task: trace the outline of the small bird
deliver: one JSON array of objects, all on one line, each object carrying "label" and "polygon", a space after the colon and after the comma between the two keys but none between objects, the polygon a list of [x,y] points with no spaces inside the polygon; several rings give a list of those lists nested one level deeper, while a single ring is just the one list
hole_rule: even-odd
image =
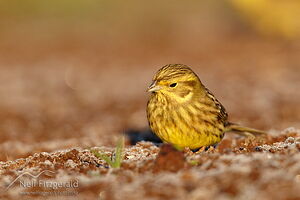
[{"label": "small bird", "polygon": [[147,91],[151,93],[150,98],[147,104],[147,116],[150,127],[155,134],[165,142],[171,144],[176,148],[181,150],[187,147],[192,150],[203,147],[216,146],[222,140],[225,132],[233,131],[239,133],[249,133],[257,135],[266,133],[262,131],[237,125],[228,121],[228,114],[223,106],[214,96],[201,82],[197,75],[188,66],[181,64],[170,64],[162,67],[155,75],[152,82]]}]

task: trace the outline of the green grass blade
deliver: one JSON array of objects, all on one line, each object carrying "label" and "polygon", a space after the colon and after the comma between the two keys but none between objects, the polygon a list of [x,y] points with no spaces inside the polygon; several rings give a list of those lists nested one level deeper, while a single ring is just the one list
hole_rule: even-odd
[{"label": "green grass blade", "polygon": [[94,150],[90,151],[98,158],[102,159],[103,160],[111,166],[113,165],[113,162],[106,154],[102,153],[97,152],[99,151]]},{"label": "green grass blade", "polygon": [[115,152],[115,157],[114,162],[115,168],[117,168],[121,167],[121,165],[123,158],[124,142],[124,137],[121,137],[118,141]]},{"label": "green grass blade", "polygon": [[91,150],[91,151],[96,157],[101,159],[105,161],[107,164],[113,168],[120,168],[122,163],[123,158],[124,144],[124,137],[121,137],[118,141],[115,150],[115,154],[114,158],[111,159],[110,157],[103,153],[101,153],[95,150]]}]

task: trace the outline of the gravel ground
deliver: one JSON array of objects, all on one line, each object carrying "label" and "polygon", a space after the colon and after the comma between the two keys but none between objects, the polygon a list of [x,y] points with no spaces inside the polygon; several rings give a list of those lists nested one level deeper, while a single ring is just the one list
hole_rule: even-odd
[{"label": "gravel ground", "polygon": [[[22,195],[39,198],[43,196],[50,199],[56,196],[63,199],[73,198],[84,199],[98,198],[103,199],[202,199],[299,199],[300,175],[300,130],[290,128],[279,133],[273,134],[263,138],[249,139],[229,137],[225,138],[216,149],[211,149],[194,153],[190,151],[179,152],[168,145],[163,145],[159,148],[150,142],[142,142],[124,149],[124,160],[120,169],[112,168],[104,161],[94,156],[89,149],[75,148],[57,151],[51,153],[43,152],[34,154],[25,158],[0,163],[0,171],[2,175],[0,180],[1,188],[7,188],[1,192],[1,197],[5,199],[14,199]],[[33,178],[27,175],[22,176],[15,182],[16,177],[26,172],[35,175],[43,172],[37,180],[40,185],[32,185]],[[41,184],[46,182],[63,184],[71,183],[75,184],[69,188],[50,185],[46,186]],[[114,151],[113,148],[103,147],[96,147],[92,150],[100,150],[111,156]]]}]

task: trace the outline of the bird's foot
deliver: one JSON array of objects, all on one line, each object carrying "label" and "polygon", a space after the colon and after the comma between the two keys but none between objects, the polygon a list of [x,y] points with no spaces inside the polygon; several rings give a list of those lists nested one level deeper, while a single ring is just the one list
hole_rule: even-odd
[{"label": "bird's foot", "polygon": [[214,149],[216,149],[218,144],[213,144],[215,145],[205,146],[201,147],[196,149],[190,150],[191,152],[196,153],[208,152],[212,152],[216,150]]}]

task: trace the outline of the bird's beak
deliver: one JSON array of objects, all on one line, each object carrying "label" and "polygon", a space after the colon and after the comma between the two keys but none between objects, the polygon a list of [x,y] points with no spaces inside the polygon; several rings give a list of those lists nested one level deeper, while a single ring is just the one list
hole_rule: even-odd
[{"label": "bird's beak", "polygon": [[161,86],[157,85],[156,86],[156,81],[155,81],[148,87],[147,92],[153,92],[157,91],[161,89]]}]

